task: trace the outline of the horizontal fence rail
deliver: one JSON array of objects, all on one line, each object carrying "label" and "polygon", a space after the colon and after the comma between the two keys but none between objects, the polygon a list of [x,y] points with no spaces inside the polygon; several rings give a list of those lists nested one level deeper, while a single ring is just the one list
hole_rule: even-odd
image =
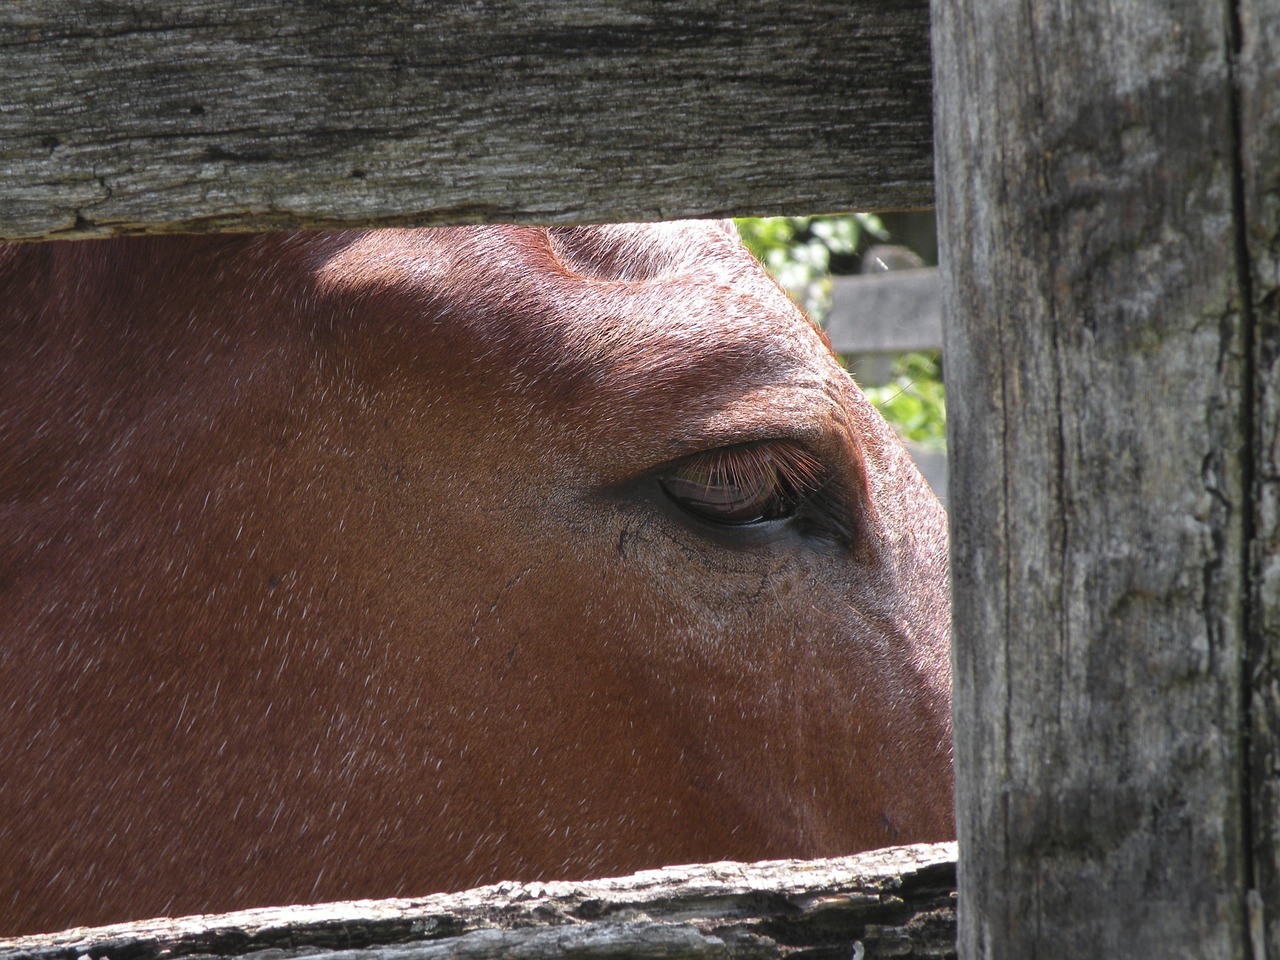
[{"label": "horizontal fence rail", "polygon": [[247,4],[234,0],[149,4],[84,0],[21,0],[0,5],[0,239],[81,237],[128,233],[515,221],[587,222],[818,210],[919,208],[932,203],[932,122],[928,0],[802,0],[784,5],[762,0],[723,5],[606,0],[502,0],[484,4],[414,1],[388,4]]},{"label": "horizontal fence rail", "polygon": [[941,280],[936,268],[921,268],[832,278],[831,305],[824,327],[836,352],[844,354],[895,353],[939,350],[942,344]]},{"label": "horizontal fence rail", "polygon": [[494,885],[465,892],[407,900],[366,901],[246,911],[228,915],[165,919],[0,941],[0,960],[150,960],[197,955],[203,958],[269,957],[273,960],[407,960],[570,957],[752,958],[939,958],[955,956],[955,844],[901,846],[840,859],[669,867],[611,880]]}]

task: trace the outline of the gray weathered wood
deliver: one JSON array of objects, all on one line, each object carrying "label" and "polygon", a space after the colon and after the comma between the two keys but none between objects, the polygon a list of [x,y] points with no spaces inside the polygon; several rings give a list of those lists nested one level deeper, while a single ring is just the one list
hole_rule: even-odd
[{"label": "gray weathered wood", "polygon": [[567,222],[930,205],[932,174],[927,0],[812,0],[716,4],[694,0],[537,0],[283,3],[278,0],[212,0],[159,4],[103,0],[8,0],[0,15],[0,238],[73,237],[127,232],[512,221]]},{"label": "gray weathered wood", "polygon": [[432,960],[436,958],[575,957],[764,958],[802,955],[812,960],[860,956],[935,958],[954,956],[954,843],[892,848],[843,859],[671,867],[611,880],[500,885],[412,900],[369,901],[249,911],[227,915],[151,921],[0,941],[0,960],[150,960],[194,954],[208,958],[249,956],[274,960]]},{"label": "gray weathered wood", "polygon": [[1280,958],[1280,448],[1280,270],[1280,18],[1270,0],[1247,0],[1240,4],[1240,115],[1244,233],[1250,269],[1246,279],[1255,326],[1253,342],[1254,433],[1251,438],[1255,539],[1251,556],[1253,583],[1249,620],[1251,631],[1247,679],[1250,757],[1250,821],[1252,836],[1250,885],[1257,893],[1248,901],[1253,958]]},{"label": "gray weathered wood", "polygon": [[827,314],[824,327],[835,350],[842,353],[901,352],[939,349],[942,341],[941,312],[941,290],[936,267],[832,278],[831,308]]},{"label": "gray weathered wood", "polygon": [[[1274,919],[1274,791],[1249,794],[1245,656],[1258,657],[1258,642],[1250,643],[1248,539],[1253,530],[1249,348],[1254,339],[1238,256],[1244,246],[1237,187],[1242,166],[1234,123],[1232,5],[1191,0],[1138,0],[1120,5],[1065,5],[1049,0],[937,0],[934,5],[938,179],[942,234],[952,473],[954,641],[961,909],[959,946],[965,957],[1247,957],[1251,819],[1272,818],[1257,834],[1273,874],[1260,900]],[[1260,178],[1251,195],[1271,219],[1254,267],[1271,271],[1253,300],[1275,303],[1276,5],[1247,2],[1247,31],[1268,30],[1267,53],[1251,47],[1252,83],[1246,125],[1270,121],[1266,134],[1247,133],[1244,155]],[[1266,682],[1255,689],[1255,722],[1275,717],[1274,658]],[[1254,747],[1254,766],[1275,758],[1273,743]],[[1257,427],[1274,447],[1275,416]],[[1273,586],[1260,597],[1274,620]],[[1257,349],[1273,354],[1274,332]]]}]

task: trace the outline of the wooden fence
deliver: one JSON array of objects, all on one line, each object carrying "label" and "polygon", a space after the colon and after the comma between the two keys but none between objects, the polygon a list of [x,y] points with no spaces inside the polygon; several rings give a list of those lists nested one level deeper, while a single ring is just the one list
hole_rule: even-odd
[{"label": "wooden fence", "polygon": [[837,352],[844,354],[893,354],[914,351],[940,350],[942,345],[942,295],[941,280],[936,267],[833,278],[830,306],[825,323],[825,328]]},{"label": "wooden fence", "polygon": [[0,960],[155,960],[194,955],[206,960],[243,957],[253,960],[482,960],[576,958],[715,958],[753,960],[790,957],[848,959],[852,957],[940,958],[955,955],[955,845],[939,844],[896,848],[837,860],[785,861],[748,865],[730,863],[664,868],[613,880],[496,885],[462,893],[421,898],[244,911],[223,916],[151,921],[0,942]]}]

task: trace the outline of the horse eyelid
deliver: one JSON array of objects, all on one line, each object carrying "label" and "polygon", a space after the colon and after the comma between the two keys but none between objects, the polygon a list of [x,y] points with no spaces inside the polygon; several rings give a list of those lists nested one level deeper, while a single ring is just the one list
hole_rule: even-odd
[{"label": "horse eyelid", "polygon": [[705,451],[671,466],[660,473],[659,480],[667,495],[685,510],[702,519],[728,526],[743,526],[768,520],[791,518],[806,500],[820,493],[829,483],[830,473],[812,453],[796,443],[787,441],[762,441]]}]

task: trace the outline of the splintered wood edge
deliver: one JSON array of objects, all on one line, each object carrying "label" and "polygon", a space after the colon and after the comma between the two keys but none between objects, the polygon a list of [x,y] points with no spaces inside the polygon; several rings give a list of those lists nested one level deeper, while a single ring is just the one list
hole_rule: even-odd
[{"label": "splintered wood edge", "polygon": [[383,960],[411,960],[448,956],[635,956],[784,956],[815,945],[835,955],[877,955],[876,945],[896,956],[953,956],[956,844],[944,843],[894,847],[843,858],[672,866],[611,879],[523,883],[505,882],[462,892],[407,899],[368,900],[247,910],[227,914],[157,919],[0,940],[0,960],[157,960],[161,958],[259,955],[260,960],[322,955],[330,960],[379,957]]}]

